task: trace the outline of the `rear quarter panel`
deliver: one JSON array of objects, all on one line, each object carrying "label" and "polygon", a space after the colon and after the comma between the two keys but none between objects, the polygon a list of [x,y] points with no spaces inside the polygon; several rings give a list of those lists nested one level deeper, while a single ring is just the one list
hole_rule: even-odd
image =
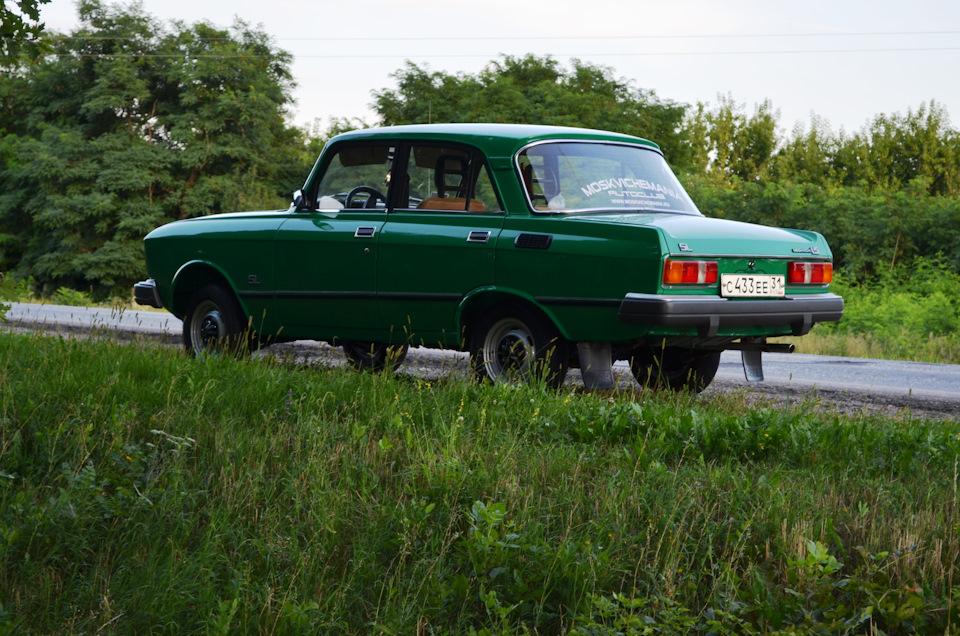
[{"label": "rear quarter panel", "polygon": [[[498,289],[520,290],[534,300],[556,323],[565,337],[571,340],[625,340],[642,336],[643,328],[619,324],[617,311],[624,294],[633,291],[656,292],[664,247],[660,233],[654,228],[622,226],[557,216],[534,218],[507,218],[498,243],[495,278]],[[517,245],[517,238],[523,234],[549,235],[552,239],[547,249],[524,248]]]}]

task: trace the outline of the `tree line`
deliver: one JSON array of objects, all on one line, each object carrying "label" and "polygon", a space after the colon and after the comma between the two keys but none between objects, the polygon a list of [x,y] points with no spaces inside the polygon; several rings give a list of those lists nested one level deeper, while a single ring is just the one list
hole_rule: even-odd
[{"label": "tree line", "polygon": [[[325,139],[339,131],[368,125],[359,119],[341,119],[305,131],[287,123],[293,85],[289,54],[275,47],[267,34],[240,21],[227,30],[207,24],[160,23],[136,4],[123,6],[83,0],[78,5],[80,26],[69,34],[47,34],[0,61],[0,268],[18,278],[33,277],[40,289],[93,289],[99,296],[124,293],[144,274],[141,238],[155,227],[175,219],[235,210],[286,207],[290,192],[300,186]],[[658,142],[704,214],[819,231],[828,236],[838,264],[852,279],[867,281],[922,257],[939,256],[944,266],[960,273],[960,138],[943,106],[931,101],[905,113],[879,114],[856,132],[833,131],[826,120],[817,117],[786,134],[781,131],[778,112],[768,100],[751,109],[722,94],[715,103],[682,104],[616,76],[611,68],[574,60],[568,68],[548,56],[501,57],[476,74],[438,72],[408,61],[392,75],[395,86],[373,91],[374,126],[435,122],[511,122],[578,126],[623,132]]]}]

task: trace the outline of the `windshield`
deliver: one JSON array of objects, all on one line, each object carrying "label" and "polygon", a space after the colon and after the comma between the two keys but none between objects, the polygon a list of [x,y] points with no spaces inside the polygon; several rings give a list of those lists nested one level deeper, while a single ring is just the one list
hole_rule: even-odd
[{"label": "windshield", "polygon": [[700,213],[660,154],[652,149],[627,144],[577,142],[551,142],[537,144],[523,150],[518,156],[518,164],[528,198],[536,211],[549,212],[622,211],[656,211],[699,215]]}]

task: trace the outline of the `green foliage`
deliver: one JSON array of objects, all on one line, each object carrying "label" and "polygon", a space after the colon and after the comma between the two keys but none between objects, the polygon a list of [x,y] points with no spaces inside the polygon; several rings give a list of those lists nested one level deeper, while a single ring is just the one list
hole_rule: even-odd
[{"label": "green foliage", "polygon": [[824,326],[826,331],[874,333],[888,335],[903,332],[921,337],[929,335],[938,336],[960,332],[960,275],[945,265],[942,260],[917,258],[912,264],[902,265],[893,272],[883,272],[876,281],[850,286],[842,276],[836,283],[836,290],[850,300],[845,310],[844,319],[839,323]]},{"label": "green foliage", "polygon": [[911,263],[901,263],[893,271],[885,270],[873,281],[855,283],[842,274],[835,277],[832,290],[844,298],[844,316],[840,323],[819,324],[812,333],[801,338],[792,339],[802,352],[808,353],[960,364],[960,275],[939,259],[918,258]]},{"label": "green foliage", "polygon": [[39,22],[39,15],[40,5],[48,3],[50,0],[15,0],[0,2],[0,66],[10,63],[18,57],[24,48],[29,48],[36,40],[43,30],[43,24]]},{"label": "green foliage", "polygon": [[393,74],[398,88],[375,91],[374,107],[383,125],[448,122],[484,122],[540,124],[582,127],[616,131],[655,140],[675,163],[686,164],[689,146],[685,143],[681,125],[687,106],[658,98],[652,90],[634,88],[629,81],[615,77],[612,69],[573,60],[571,69],[565,69],[553,58],[528,55],[524,57],[503,56],[476,75],[431,72],[428,68],[410,62]]},{"label": "green foliage", "polygon": [[293,366],[272,360],[188,359],[178,350],[0,333],[0,626],[13,633],[174,632],[445,633],[827,633],[866,631],[871,624],[887,633],[943,633],[959,621],[955,583],[960,556],[956,467],[960,453],[960,422],[838,416],[811,403],[753,408],[739,395],[715,395],[551,393],[536,389]]},{"label": "green foliage", "polygon": [[4,303],[6,301],[19,301],[17,285],[13,279],[0,272],[0,321],[6,321],[6,314],[10,309],[10,305]]},{"label": "green foliage", "polygon": [[630,598],[618,593],[609,597],[593,596],[591,611],[576,617],[570,634],[578,636],[636,635],[656,633],[761,634],[825,634],[856,633],[867,628],[870,633],[923,633],[942,624],[930,618],[944,611],[956,614],[957,608],[913,585],[892,590],[886,570],[894,560],[885,552],[874,555],[858,547],[861,565],[849,576],[842,575],[843,566],[821,541],[807,541],[805,557],[787,560],[787,586],[780,588],[756,587],[759,599],[746,592],[744,600],[724,599],[720,607],[710,606],[697,618],[670,597]]},{"label": "green foliage", "polygon": [[238,21],[230,31],[204,24],[165,26],[144,13],[138,4],[118,9],[95,0],[84,0],[79,6],[81,26],[68,37],[51,37],[49,53],[27,72],[0,77],[0,96],[4,96],[0,134],[0,263],[20,276],[33,275],[41,285],[87,288],[92,284],[100,295],[126,290],[145,273],[141,240],[148,231],[170,220],[217,212],[283,205],[288,193],[300,184],[312,159],[303,155],[302,133],[284,125],[284,109],[290,101],[290,55],[274,48],[266,34]]},{"label": "green foliage", "polygon": [[706,215],[791,228],[815,230],[826,236],[833,252],[835,266],[856,282],[874,281],[900,264],[908,264],[918,257],[934,258],[939,254],[948,268],[960,274],[960,199],[943,196],[932,196],[926,193],[927,181],[916,180],[907,188],[895,191],[873,190],[858,186],[842,187],[831,190],[811,184],[792,184],[781,182],[746,182],[733,186],[718,185],[700,177],[687,176],[685,185],[701,211]]},{"label": "green foliage", "polygon": [[53,303],[58,304],[72,306],[81,306],[88,307],[94,304],[92,299],[89,293],[70,289],[65,287],[60,287],[53,295],[51,299]]},{"label": "green foliage", "polygon": [[860,130],[852,134],[834,132],[825,118],[812,115],[809,130],[799,123],[788,139],[777,135],[779,114],[768,100],[756,106],[752,115],[747,115],[745,105],[735,103],[732,97],[720,95],[715,108],[701,102],[693,113],[688,113],[685,126],[688,131],[694,159],[691,165],[699,172],[704,172],[712,184],[737,185],[742,182],[761,181],[789,186],[809,184],[832,191],[838,188],[861,188],[867,191],[893,192],[913,187],[914,182],[922,183],[922,193],[938,196],[960,197],[960,134],[950,126],[949,117],[944,107],[932,101],[906,113],[878,114]]},{"label": "green foliage", "polygon": [[779,114],[768,99],[756,107],[753,114],[748,117],[745,111],[745,106],[736,104],[732,97],[720,95],[718,107],[708,110],[707,104],[699,103],[694,114],[688,117],[686,124],[692,148],[694,169],[705,172],[711,183],[732,183],[757,181],[766,174],[768,164],[777,145],[776,128]]}]

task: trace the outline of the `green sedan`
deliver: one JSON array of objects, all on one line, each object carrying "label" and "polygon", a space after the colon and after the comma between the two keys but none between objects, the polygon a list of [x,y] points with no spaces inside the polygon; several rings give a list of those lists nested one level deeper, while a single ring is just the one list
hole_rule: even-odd
[{"label": "green sedan", "polygon": [[808,231],[780,229],[704,217],[683,189],[655,143],[627,135],[574,128],[488,124],[445,124],[405,126],[349,132],[331,139],[287,210],[215,215],[173,222],[154,230],[144,240],[149,279],[134,286],[137,303],[165,308],[183,320],[184,344],[189,351],[234,350],[303,338],[340,345],[355,368],[378,370],[398,366],[410,345],[469,351],[476,376],[496,382],[539,380],[558,387],[570,367],[580,367],[585,384],[593,389],[613,386],[612,363],[627,359],[639,383],[700,391],[714,379],[722,349],[741,350],[747,379],[762,380],[761,352],[788,349],[766,341],[773,336],[806,334],[816,322],[840,320],[844,301],[831,292],[832,253],[821,235]]}]

